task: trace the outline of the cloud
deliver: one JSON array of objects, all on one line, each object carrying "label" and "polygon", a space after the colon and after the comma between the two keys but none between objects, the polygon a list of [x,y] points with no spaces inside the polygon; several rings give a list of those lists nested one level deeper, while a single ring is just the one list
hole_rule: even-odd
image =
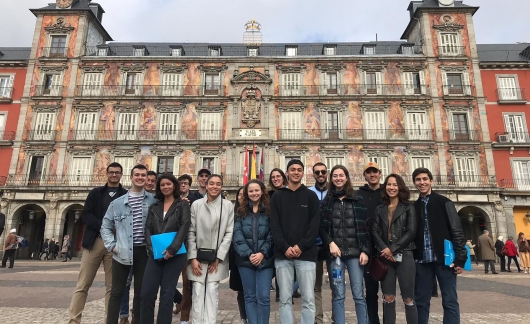
[{"label": "cloud", "polygon": [[[228,1],[208,0],[98,0],[106,12],[103,19],[103,25],[116,41],[147,42],[208,42],[212,43],[241,42],[244,23],[253,18],[262,23],[263,42],[283,42],[370,41],[375,40],[377,34],[379,40],[399,40],[409,21],[409,15],[406,10],[409,0],[357,0],[353,1],[335,0],[320,1],[312,0],[253,0],[232,0]],[[498,0],[465,0],[464,4],[481,6],[474,18],[475,30],[478,43],[499,43],[530,42],[530,36],[527,31],[527,20],[526,15],[530,10],[530,0],[503,0],[501,6]],[[16,1],[0,0],[2,9],[0,13],[0,46],[31,46],[36,19],[28,9],[45,7],[50,0],[30,0]]]}]

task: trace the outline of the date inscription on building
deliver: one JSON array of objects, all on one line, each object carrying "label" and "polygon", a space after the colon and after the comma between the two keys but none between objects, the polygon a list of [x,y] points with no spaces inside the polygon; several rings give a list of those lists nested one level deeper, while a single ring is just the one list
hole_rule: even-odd
[{"label": "date inscription on building", "polygon": [[262,131],[259,129],[240,129],[240,137],[261,137],[261,135]]}]

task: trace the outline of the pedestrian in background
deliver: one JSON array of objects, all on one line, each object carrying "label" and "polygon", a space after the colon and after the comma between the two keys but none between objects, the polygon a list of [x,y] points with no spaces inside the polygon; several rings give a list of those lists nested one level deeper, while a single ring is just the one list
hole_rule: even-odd
[{"label": "pedestrian in background", "polygon": [[62,253],[64,254],[64,260],[61,262],[67,262],[69,258],[71,261],[72,257],[70,256],[71,244],[70,237],[69,235],[65,235],[63,239]]},{"label": "pedestrian in background", "polygon": [[45,254],[46,254],[45,259],[46,260],[48,259],[49,251],[49,239],[46,238],[43,244],[41,252],[39,255],[38,259],[41,260],[42,260],[42,255]]},{"label": "pedestrian in background", "polygon": [[490,267],[492,274],[498,274],[495,269],[494,261],[495,259],[495,247],[492,239],[489,235],[489,230],[484,230],[482,235],[478,238],[478,245],[480,249],[482,259],[484,263],[485,271],[486,275],[488,272],[488,267]]},{"label": "pedestrian in background", "polygon": [[18,247],[18,239],[16,233],[16,228],[15,230],[14,228],[10,230],[10,234],[6,237],[5,242],[4,254],[0,268],[6,268],[6,263],[9,258],[10,264],[8,268],[13,268],[14,264],[15,254],[16,250]]},{"label": "pedestrian in background", "polygon": [[528,273],[530,269],[530,247],[528,241],[527,241],[523,232],[518,233],[518,241],[517,239],[519,251],[521,261],[521,265],[524,271],[524,273]]},{"label": "pedestrian in background", "polygon": [[468,239],[465,245],[469,247],[471,260],[475,262],[477,266],[480,266],[476,257],[474,249],[476,245],[474,244],[472,244],[472,239]]},{"label": "pedestrian in background", "polygon": [[516,247],[513,241],[513,237],[508,235],[508,239],[505,244],[503,249],[503,253],[508,257],[507,272],[512,272],[510,268],[511,262],[513,260],[514,260],[516,267],[517,265],[518,271],[519,273],[523,271],[521,270],[518,262],[517,257],[519,255]]},{"label": "pedestrian in background", "polygon": [[506,256],[503,252],[504,244],[503,240],[503,236],[499,236],[495,244],[496,253],[500,260],[501,273],[502,272],[506,272]]}]

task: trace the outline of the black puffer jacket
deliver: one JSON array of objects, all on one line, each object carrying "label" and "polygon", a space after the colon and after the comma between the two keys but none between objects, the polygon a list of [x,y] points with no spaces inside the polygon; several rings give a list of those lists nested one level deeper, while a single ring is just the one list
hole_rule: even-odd
[{"label": "black puffer jacket", "polygon": [[370,257],[370,248],[371,244],[367,233],[362,234],[360,239],[357,230],[360,228],[365,231],[366,213],[366,208],[362,197],[356,195],[344,197],[342,200],[329,195],[321,203],[322,217],[319,233],[325,246],[329,246],[332,241],[337,245],[341,252],[341,257],[349,257],[358,258],[363,251]]},{"label": "black puffer jacket", "polygon": [[417,231],[417,220],[414,206],[410,204],[406,204],[400,202],[396,208],[390,225],[391,231],[391,243],[389,240],[388,205],[379,205],[376,209],[376,217],[369,220],[368,225],[372,241],[379,252],[388,247],[395,254],[404,251],[410,251],[415,249],[415,239]]},{"label": "black puffer jacket", "polygon": [[150,207],[146,221],[145,228],[145,235],[148,253],[152,254],[152,250],[151,235],[173,232],[178,232],[171,244],[166,250],[173,256],[187,240],[189,229],[191,222],[191,215],[189,203],[178,198],[171,206],[166,213],[164,218],[164,202],[159,200],[158,200]]}]

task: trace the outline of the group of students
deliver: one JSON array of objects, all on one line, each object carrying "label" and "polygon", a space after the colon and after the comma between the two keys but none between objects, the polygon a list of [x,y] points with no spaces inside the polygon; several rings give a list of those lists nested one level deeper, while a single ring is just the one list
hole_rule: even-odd
[{"label": "group of students", "polygon": [[[131,188],[127,192],[119,183],[123,170],[119,164],[113,163],[107,168],[108,184],[95,189],[87,197],[83,213],[87,228],[83,241],[84,248],[78,282],[70,310],[70,323],[79,323],[88,291],[100,263],[104,263],[107,289],[106,323],[117,324],[122,302],[129,294],[126,290],[129,273],[134,277],[133,323],[154,323],[155,301],[160,290],[157,324],[171,323],[173,304],[180,293],[176,289],[179,276],[183,271],[183,299],[191,295],[191,311],[194,324],[216,324],[218,305],[219,282],[229,277],[229,256],[231,247],[242,284],[247,323],[268,323],[270,314],[269,288],[274,275],[278,281],[281,323],[294,323],[292,296],[295,279],[300,288],[302,303],[301,320],[303,324],[322,322],[322,301],[321,292],[324,261],[330,274],[337,269],[348,273],[358,323],[379,323],[377,312],[377,297],[379,285],[365,270],[373,259],[379,258],[389,270],[382,282],[384,323],[395,323],[396,277],[399,282],[406,313],[407,323],[428,323],[431,289],[435,275],[441,285],[445,323],[459,323],[459,312],[456,291],[456,274],[460,273],[467,258],[463,233],[455,208],[450,200],[431,191],[432,175],[429,170],[421,168],[414,171],[413,179],[421,197],[413,204],[409,203],[410,193],[402,178],[395,174],[388,175],[380,188],[381,171],[376,163],[369,162],[363,170],[368,184],[360,190],[354,190],[347,167],[335,165],[327,177],[327,167],[322,162],[312,166],[317,185],[309,188],[303,185],[304,165],[300,160],[290,160],[285,173],[278,168],[271,171],[269,193],[261,181],[253,178],[243,187],[234,207],[222,194],[223,178],[205,169],[199,171],[200,191],[190,192],[191,178],[187,174],[176,179],[172,174],[153,175],[154,195],[145,189],[149,176],[146,166],[136,164],[131,171]],[[334,323],[345,323],[345,279],[330,277]],[[153,255],[151,236],[169,232],[177,232],[171,244],[158,256]],[[456,257],[451,268],[443,264],[443,239],[453,241]],[[177,253],[183,244],[187,253]],[[372,304],[375,289],[375,312]],[[365,280],[367,297],[363,295]]]}]

